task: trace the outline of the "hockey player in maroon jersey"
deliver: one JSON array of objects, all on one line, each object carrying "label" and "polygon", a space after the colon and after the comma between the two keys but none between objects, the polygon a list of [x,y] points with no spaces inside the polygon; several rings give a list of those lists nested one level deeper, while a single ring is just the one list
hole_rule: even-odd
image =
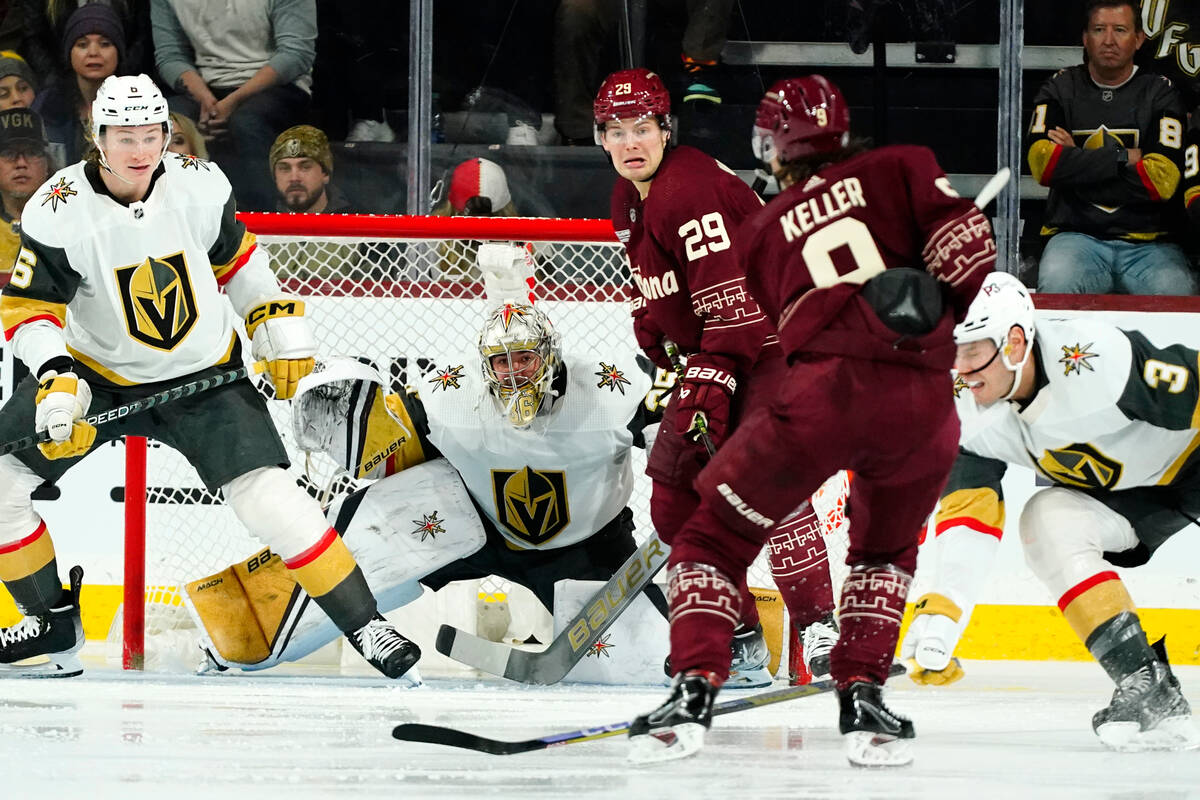
[{"label": "hockey player in maroon jersey", "polygon": [[771,388],[772,400],[742,423],[696,480],[702,503],[672,541],[668,596],[671,607],[671,660],[677,672],[670,697],[660,708],[635,720],[630,730],[632,760],[646,762],[688,755],[698,749],[711,722],[711,705],[729,666],[726,642],[739,610],[738,585],[769,531],[796,509],[829,474],[842,468],[856,471],[849,502],[849,573],[840,598],[841,637],[833,650],[831,668],[837,687],[847,757],[857,765],[890,765],[910,762],[911,722],[891,712],[882,702],[882,688],[892,661],[916,557],[918,535],[937,500],[957,452],[959,431],[949,371],[956,352],[951,332],[996,261],[988,222],[970,201],[959,198],[928,149],[901,145],[868,150],[849,137],[849,111],[840,90],[820,75],[778,82],[760,103],[754,131],[755,154],[770,164],[785,191],[743,223],[733,242],[752,295],[776,328],[789,368]]},{"label": "hockey player in maroon jersey", "polygon": [[[763,403],[785,368],[774,331],[749,295],[732,247],[732,233],[748,215],[763,207],[760,198],[726,166],[696,149],[685,146],[671,148],[670,95],[657,74],[641,68],[615,72],[604,80],[593,106],[598,138],[620,177],[612,193],[612,224],[628,252],[633,279],[632,312],[637,341],[651,359],[664,368],[672,368],[664,350],[664,338],[674,342],[688,359],[680,386],[670,402],[648,462],[647,473],[652,479],[651,517],[657,531],[667,543],[699,503],[691,484],[710,458],[698,432],[704,430],[717,449],[747,410]],[[811,508],[783,524],[770,550],[774,575],[796,626],[806,633],[810,671],[828,672],[827,657],[836,635],[825,545]],[[734,670],[730,686],[763,686],[771,681],[754,601],[743,575],[739,583],[740,623],[733,634]]]}]

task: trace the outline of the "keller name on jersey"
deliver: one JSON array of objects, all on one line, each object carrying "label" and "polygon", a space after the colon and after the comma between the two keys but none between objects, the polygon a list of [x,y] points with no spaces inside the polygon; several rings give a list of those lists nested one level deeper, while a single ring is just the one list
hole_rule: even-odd
[{"label": "keller name on jersey", "polygon": [[847,213],[854,207],[867,207],[860,181],[854,177],[848,177],[834,182],[827,191],[804,199],[791,208],[779,218],[785,239],[789,243],[820,226]]}]

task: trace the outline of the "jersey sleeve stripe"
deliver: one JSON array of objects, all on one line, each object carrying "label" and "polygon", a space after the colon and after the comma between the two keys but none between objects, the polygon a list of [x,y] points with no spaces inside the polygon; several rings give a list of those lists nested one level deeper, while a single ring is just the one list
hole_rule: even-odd
[{"label": "jersey sleeve stripe", "polygon": [[45,319],[61,328],[65,327],[66,315],[66,305],[5,294],[0,296],[0,323],[3,327],[5,340],[11,340],[17,329],[22,325]]},{"label": "jersey sleeve stripe", "polygon": [[1149,154],[1137,163],[1136,170],[1152,201],[1157,202],[1171,197],[1174,193],[1179,177],[1177,167],[1159,154]]},{"label": "jersey sleeve stripe", "polygon": [[214,264],[212,267],[219,286],[223,286],[247,263],[257,246],[256,235],[246,230],[238,250],[230,261],[220,265]]},{"label": "jersey sleeve stripe", "polygon": [[[1168,485],[1172,483],[1184,466],[1190,462],[1198,446],[1200,446],[1200,434],[1197,434],[1182,452],[1177,456],[1168,469],[1164,472],[1162,477],[1158,482],[1159,485]],[[1200,423],[1193,417],[1193,428],[1197,427]],[[1197,413],[1200,413],[1200,407],[1197,407]]]}]

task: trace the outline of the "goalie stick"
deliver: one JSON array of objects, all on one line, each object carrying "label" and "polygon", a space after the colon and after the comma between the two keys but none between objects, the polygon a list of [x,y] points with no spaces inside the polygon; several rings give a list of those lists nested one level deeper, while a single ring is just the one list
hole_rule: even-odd
[{"label": "goalie stick", "polygon": [[[96,427],[158,406],[230,383],[245,377],[252,371],[256,374],[265,370],[265,362],[257,362],[249,369],[245,366],[193,381],[162,391],[141,399],[84,417],[83,420]],[[43,431],[0,445],[0,456],[21,451],[50,440],[48,432]]]},{"label": "goalie stick", "polygon": [[[624,734],[629,730],[631,722],[623,721],[618,723],[554,734],[532,739],[517,741],[496,740],[447,727],[415,723],[400,724],[393,729],[393,737],[398,740],[456,747],[494,755],[510,755],[564,745],[582,743]],[[802,685],[786,687],[720,702],[714,705],[711,713],[714,717],[824,693],[836,689],[836,682],[833,678]],[[906,670],[901,663],[895,662],[890,669],[889,676],[903,675]]]},{"label": "goalie stick", "polygon": [[473,635],[449,625],[441,625],[435,645],[438,652],[477,669],[521,683],[548,685],[560,681],[643,590],[666,563],[669,551],[656,534],[652,534],[567,624],[566,628],[545,650],[538,652],[525,651]]}]

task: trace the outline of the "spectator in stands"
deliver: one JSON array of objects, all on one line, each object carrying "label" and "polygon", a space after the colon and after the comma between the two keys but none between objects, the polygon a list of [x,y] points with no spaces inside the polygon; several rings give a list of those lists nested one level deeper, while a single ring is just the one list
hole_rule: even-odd
[{"label": "spectator in stands", "polygon": [[275,189],[261,167],[262,154],[268,151],[279,132],[302,122],[308,113],[317,33],[315,0],[247,0],[232,6],[224,0],[150,0],[156,62],[164,82],[185,95],[170,99],[171,108],[197,120],[199,130],[206,138],[213,158],[230,178],[240,209],[265,210],[274,206]]},{"label": "spectator in stands", "polygon": [[332,154],[327,136],[319,129],[310,125],[297,125],[281,133],[272,146],[269,155],[269,162],[277,193],[276,210],[295,213],[351,213],[353,209],[347,198],[331,181],[333,170]]},{"label": "spectator in stands", "polygon": [[1133,56],[1145,38],[1137,5],[1133,0],[1089,0],[1082,37],[1087,62],[1061,71],[1044,83],[1034,100],[1028,157],[1033,177],[1050,189],[1042,235],[1048,238],[1040,263],[1038,290],[1045,292],[1185,295],[1197,293],[1197,283],[1182,248],[1172,240],[1170,200],[1178,190],[1183,159],[1184,109],[1169,79],[1137,68]]},{"label": "spectator in stands", "polygon": [[[596,90],[609,68],[600,62],[606,43],[614,42],[618,29],[622,4],[616,0],[562,0],[556,11],[554,40],[555,126],[566,145],[594,145],[594,127],[592,104]],[[734,0],[687,0],[687,23],[681,43],[681,101],[720,104],[721,98],[713,79],[726,38],[726,31]]]},{"label": "spectator in stands", "polygon": [[0,224],[0,288],[7,284],[20,246],[20,220],[25,204],[40,186],[46,182],[51,170],[42,120],[36,112],[25,108],[8,108],[0,111]]},{"label": "spectator in stands", "polygon": [[[60,71],[60,54],[69,19],[79,7],[88,4],[88,0],[12,0],[22,6],[25,37],[21,50],[36,75],[46,80]],[[153,67],[151,44],[149,12],[147,0],[102,0],[101,4],[111,7],[120,21],[126,44],[122,74],[136,74],[150,71]]]},{"label": "spectator in stands", "polygon": [[0,55],[0,110],[17,107],[28,108],[35,102],[37,82],[31,69],[22,57],[11,51],[2,51]]},{"label": "spectator in stands", "polygon": [[205,143],[193,120],[186,116],[177,112],[171,112],[169,116],[171,123],[172,133],[168,151],[180,154],[197,156],[203,159],[208,159],[208,151]]},{"label": "spectator in stands", "polygon": [[32,107],[42,115],[51,149],[59,163],[68,164],[78,162],[91,147],[90,120],[91,107],[101,83],[108,77],[117,73],[125,55],[125,36],[120,18],[111,7],[99,4],[88,4],[80,7],[71,14],[64,27],[61,54],[64,69],[50,86],[38,95]]},{"label": "spectator in stands", "polygon": [[[513,203],[504,171],[497,163],[481,158],[473,158],[456,165],[447,185],[444,180],[439,184],[445,195],[435,204],[431,214],[438,216],[519,216]],[[438,246],[437,258],[439,277],[454,280],[477,280],[481,276],[475,264],[479,242],[471,240],[447,240]]]}]

